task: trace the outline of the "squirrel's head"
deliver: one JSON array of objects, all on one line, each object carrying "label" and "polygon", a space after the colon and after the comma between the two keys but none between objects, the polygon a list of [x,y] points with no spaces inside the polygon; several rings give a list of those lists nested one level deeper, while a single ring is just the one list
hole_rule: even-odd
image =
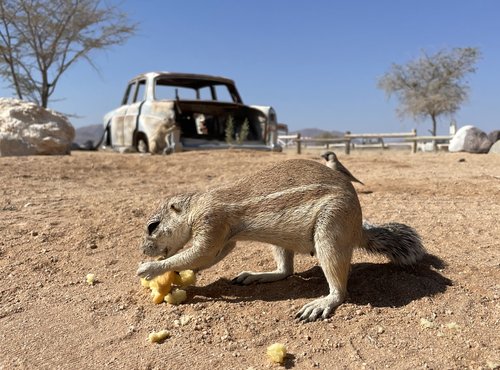
[{"label": "squirrel's head", "polygon": [[188,215],[191,195],[178,195],[167,200],[149,219],[146,226],[145,234],[141,248],[146,256],[157,256],[170,257],[179,251],[191,238],[191,229]]}]

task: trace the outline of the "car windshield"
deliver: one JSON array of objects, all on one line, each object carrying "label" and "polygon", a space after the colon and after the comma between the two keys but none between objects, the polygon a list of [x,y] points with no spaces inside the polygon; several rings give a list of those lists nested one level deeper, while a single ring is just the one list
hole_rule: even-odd
[{"label": "car windshield", "polygon": [[157,78],[155,81],[155,89],[154,94],[155,100],[197,100],[210,101],[233,102],[237,102],[236,98],[233,95],[229,86],[221,83],[215,83],[211,81],[193,80],[183,79],[179,80],[168,78]]}]

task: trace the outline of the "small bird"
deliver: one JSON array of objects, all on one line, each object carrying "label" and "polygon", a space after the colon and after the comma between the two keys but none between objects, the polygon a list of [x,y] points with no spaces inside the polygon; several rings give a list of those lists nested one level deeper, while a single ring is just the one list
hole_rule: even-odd
[{"label": "small bird", "polygon": [[331,151],[326,151],[328,152],[324,152],[321,156],[326,162],[326,166],[334,170],[341,172],[347,176],[352,182],[357,182],[363,185],[364,185],[364,183],[354,177],[347,168],[344,167],[338,159],[335,153]]}]

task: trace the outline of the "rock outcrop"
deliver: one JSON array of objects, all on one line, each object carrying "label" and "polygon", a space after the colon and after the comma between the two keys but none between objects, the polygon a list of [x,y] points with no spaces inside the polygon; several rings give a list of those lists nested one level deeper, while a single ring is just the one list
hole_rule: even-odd
[{"label": "rock outcrop", "polygon": [[473,126],[469,125],[460,128],[453,137],[450,141],[449,148],[449,152],[458,152],[481,153],[487,153],[492,145],[491,141],[488,139],[488,135],[481,130]]},{"label": "rock outcrop", "polygon": [[500,130],[494,130],[488,134],[488,138],[493,144],[500,140]]},{"label": "rock outcrop", "polygon": [[75,135],[75,130],[67,118],[63,115],[52,110],[43,108],[33,103],[14,99],[0,98],[0,156],[11,156],[32,155],[36,154],[45,155],[61,155],[70,153],[71,145]]}]

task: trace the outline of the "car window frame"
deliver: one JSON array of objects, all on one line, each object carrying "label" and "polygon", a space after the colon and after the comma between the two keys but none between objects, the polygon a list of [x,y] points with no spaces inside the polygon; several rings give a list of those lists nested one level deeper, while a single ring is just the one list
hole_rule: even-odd
[{"label": "car window frame", "polygon": [[131,96],[131,91],[134,90],[134,94],[135,96],[135,92],[137,81],[131,81],[127,86],[125,93],[122,99],[122,106],[124,105],[128,105],[130,104],[129,99]]},{"label": "car window frame", "polygon": [[[131,103],[135,103],[144,101],[146,98],[146,93],[147,83],[146,79],[141,79],[136,81],[135,82],[135,89],[133,99]],[[144,87],[142,99],[138,100],[138,94],[140,90],[140,86],[143,85]]]}]

